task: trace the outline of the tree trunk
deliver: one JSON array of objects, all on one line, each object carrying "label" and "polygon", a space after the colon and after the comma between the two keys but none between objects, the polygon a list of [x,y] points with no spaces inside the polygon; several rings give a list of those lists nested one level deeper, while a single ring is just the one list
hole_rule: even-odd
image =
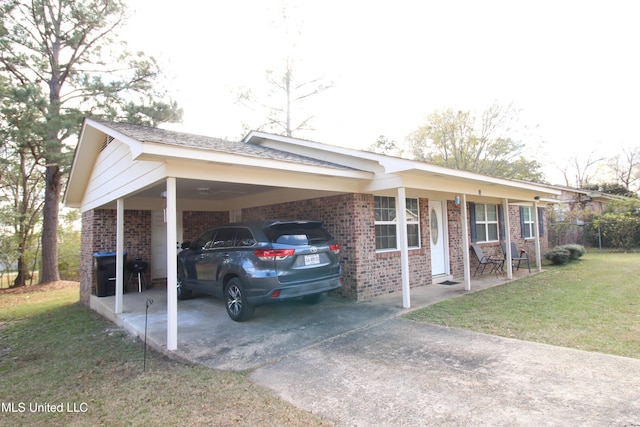
[{"label": "tree trunk", "polygon": [[[12,287],[20,287],[26,285],[26,280],[30,278],[30,277],[27,265],[24,261],[23,255],[20,255],[18,259],[18,273],[13,283]],[[20,253],[24,253],[24,249],[23,251]]]},{"label": "tree trunk", "polygon": [[61,175],[59,165],[48,165],[46,169],[45,182],[45,200],[43,212],[42,245],[42,273],[40,277],[40,283],[45,283],[60,280],[58,265],[58,259],[57,230],[59,215],[59,198],[61,191]]}]

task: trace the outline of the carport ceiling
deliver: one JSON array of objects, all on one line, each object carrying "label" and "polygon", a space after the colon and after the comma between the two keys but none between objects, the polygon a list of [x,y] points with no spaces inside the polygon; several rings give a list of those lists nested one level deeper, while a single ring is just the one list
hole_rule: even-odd
[{"label": "carport ceiling", "polygon": [[[177,199],[202,200],[226,200],[245,196],[249,196],[278,188],[274,187],[262,186],[255,185],[223,182],[218,182],[203,180],[177,179]],[[136,194],[136,197],[151,198],[161,198],[163,193],[166,189],[166,184],[163,182],[155,186],[143,190]]]}]

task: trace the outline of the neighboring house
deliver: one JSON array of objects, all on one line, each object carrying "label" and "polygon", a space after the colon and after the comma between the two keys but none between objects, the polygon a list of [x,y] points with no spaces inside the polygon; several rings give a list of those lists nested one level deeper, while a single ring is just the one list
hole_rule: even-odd
[{"label": "neighboring house", "polygon": [[[469,251],[471,241],[480,242],[487,252],[498,253],[501,241],[514,241],[520,246],[527,244],[540,269],[540,252],[546,250],[545,211],[548,199],[561,195],[558,190],[535,184],[495,178],[420,162],[259,132],[250,132],[241,143],[135,125],[86,119],[82,127],[65,195],[66,206],[80,208],[82,213],[81,301],[90,306],[95,279],[93,253],[104,251],[128,252],[128,257],[149,260],[151,279],[166,281],[168,298],[168,350],[177,347],[176,256],[178,243],[196,238],[200,232],[214,224],[257,219],[317,219],[322,221],[341,245],[344,284],[339,293],[345,297],[360,300],[393,292],[402,293],[403,306],[410,307],[410,287],[423,286],[455,278],[463,280],[468,290],[475,261]],[[123,277],[118,276],[114,312],[121,313]]]},{"label": "neighboring house", "polygon": [[607,204],[612,201],[619,200],[625,200],[625,197],[619,196],[592,190],[553,185],[544,185],[549,188],[559,191],[561,193],[553,199],[557,202],[553,206],[553,214],[551,218],[548,243],[552,246],[567,244],[586,244],[585,239],[585,220],[591,214],[602,214]]},{"label": "neighboring house", "polygon": [[560,195],[555,197],[557,202],[554,206],[555,216],[558,221],[563,221],[567,213],[581,210],[584,211],[589,211],[595,214],[602,214],[606,205],[610,202],[616,200],[625,200],[625,197],[620,196],[587,189],[579,189],[570,187],[549,185],[549,188],[560,191]]}]

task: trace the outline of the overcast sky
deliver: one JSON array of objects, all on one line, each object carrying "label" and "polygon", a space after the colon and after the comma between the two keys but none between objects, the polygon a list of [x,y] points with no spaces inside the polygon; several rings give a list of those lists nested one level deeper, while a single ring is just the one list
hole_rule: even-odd
[{"label": "overcast sky", "polygon": [[[168,88],[185,111],[182,131],[238,139],[250,113],[234,101],[241,86],[265,92],[265,70],[281,71],[284,57],[292,52],[297,57],[294,69],[302,81],[322,77],[334,87],[308,100],[305,107],[315,116],[312,124],[317,130],[297,135],[303,138],[361,149],[375,142],[380,134],[401,142],[434,111],[449,108],[481,112],[495,101],[505,106],[511,103],[520,110],[520,124],[528,129],[523,137],[542,162],[555,161],[562,165],[573,153],[611,155],[621,147],[640,147],[637,131],[640,109],[639,8],[634,1],[578,1],[454,0],[374,1],[354,0],[290,1],[288,27],[282,25],[280,0],[182,0],[167,6],[156,0],[129,0],[132,16],[126,36],[131,46],[159,58],[170,77]],[[548,173],[549,179],[559,184],[559,178]]]}]

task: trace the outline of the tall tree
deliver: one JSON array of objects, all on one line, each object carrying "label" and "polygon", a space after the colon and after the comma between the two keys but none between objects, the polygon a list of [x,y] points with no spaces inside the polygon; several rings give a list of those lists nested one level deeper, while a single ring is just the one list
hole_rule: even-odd
[{"label": "tall tree", "polygon": [[126,16],[124,0],[4,0],[0,7],[0,73],[11,79],[13,85],[37,88],[45,102],[39,105],[41,128],[37,135],[40,139],[38,154],[43,160],[45,183],[42,234],[42,282],[59,280],[57,242],[60,196],[72,152],[67,143],[78,130],[83,116],[91,115],[154,125],[167,121],[174,121],[180,118],[181,112],[175,103],[166,100],[165,94],[154,89],[154,83],[160,72],[156,62],[142,53],[130,53],[123,42],[117,42],[116,31],[123,23]]},{"label": "tall tree", "polygon": [[237,102],[252,110],[259,109],[265,112],[266,121],[254,128],[282,135],[293,136],[294,132],[309,130],[314,130],[310,123],[314,115],[299,116],[301,104],[310,98],[332,87],[332,83],[327,83],[321,77],[310,79],[299,79],[294,71],[294,60],[290,57],[285,57],[284,66],[281,72],[270,69],[266,71],[266,79],[268,86],[268,93],[264,96],[260,96],[250,89],[244,88],[237,96]]},{"label": "tall tree", "polygon": [[36,234],[36,226],[40,221],[43,202],[42,193],[44,185],[42,160],[39,156],[39,140],[37,136],[40,131],[38,118],[39,112],[36,106],[42,103],[37,89],[28,87],[0,87],[0,145],[2,149],[0,153],[1,170],[0,177],[0,233],[5,241],[4,249],[12,258],[6,257],[5,264],[17,264],[17,273],[12,286],[23,286],[30,277],[31,267],[27,261],[26,254],[29,246],[33,244]]},{"label": "tall tree", "polygon": [[317,74],[312,77],[301,72],[302,59],[298,52],[304,23],[298,12],[297,4],[288,0],[281,0],[276,15],[270,25],[270,29],[275,37],[274,56],[279,59],[276,65],[267,69],[265,73],[267,87],[263,90],[257,91],[251,88],[239,88],[236,98],[237,102],[250,110],[256,112],[256,119],[250,123],[243,123],[243,131],[250,129],[262,130],[282,135],[291,136],[295,133],[314,130],[312,124],[313,114],[307,113],[304,108],[311,98],[333,87],[333,84]]},{"label": "tall tree", "polygon": [[516,120],[517,112],[512,106],[504,107],[494,103],[478,117],[470,111],[457,111],[450,109],[435,112],[428,116],[425,123],[408,136],[407,140],[413,157],[419,160],[456,169],[465,170],[505,178],[514,178],[532,181],[542,181],[541,164],[534,159],[528,159],[525,153],[525,145],[512,137],[517,131],[511,127]]},{"label": "tall tree", "polygon": [[608,165],[617,182],[621,183],[626,188],[627,192],[638,191],[638,186],[637,184],[640,180],[640,148],[623,148],[622,153],[609,160]]},{"label": "tall tree", "polygon": [[567,161],[564,168],[560,170],[563,173],[565,181],[565,185],[569,187],[584,188],[591,184],[593,167],[595,166],[604,159],[597,156],[595,151],[592,151],[586,155],[583,153],[574,153]]},{"label": "tall tree", "polygon": [[366,150],[371,152],[399,157],[402,157],[403,153],[402,149],[395,140],[389,140],[389,138],[384,135],[380,135],[375,143],[371,144]]}]

